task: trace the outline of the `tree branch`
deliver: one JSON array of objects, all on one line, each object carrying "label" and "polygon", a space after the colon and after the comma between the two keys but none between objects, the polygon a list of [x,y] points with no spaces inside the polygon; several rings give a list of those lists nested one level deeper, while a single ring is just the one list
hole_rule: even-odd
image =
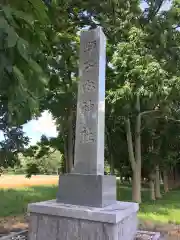
[{"label": "tree branch", "polygon": [[153,20],[153,19],[158,13],[163,5],[164,1],[165,0],[159,0],[158,4],[156,1],[154,1],[155,3],[153,7],[151,3],[151,7],[149,4],[149,9],[148,20],[149,22]]},{"label": "tree branch", "polygon": [[167,118],[168,121],[172,121],[175,122],[180,123],[180,120],[178,120],[171,118]]},{"label": "tree branch", "polygon": [[57,149],[55,149],[51,152],[49,152],[47,156],[49,157],[50,155],[54,153]]},{"label": "tree branch", "polygon": [[158,116],[160,117],[156,117],[155,119],[164,119],[168,121],[172,121],[175,122],[180,123],[180,120],[178,120],[171,118],[165,117],[167,116],[162,117]]},{"label": "tree branch", "polygon": [[162,112],[159,110],[148,110],[150,111],[145,111],[140,113],[140,115],[141,117],[147,114],[149,114],[157,112]]}]

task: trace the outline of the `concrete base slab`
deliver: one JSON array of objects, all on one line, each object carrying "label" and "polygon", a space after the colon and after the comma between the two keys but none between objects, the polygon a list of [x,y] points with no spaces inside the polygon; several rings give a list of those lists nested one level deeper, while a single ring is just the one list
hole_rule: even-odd
[{"label": "concrete base slab", "polygon": [[99,208],[85,207],[73,205],[61,204],[57,203],[55,199],[51,201],[43,202],[28,205],[28,209],[30,213],[30,225],[29,240],[78,240],[76,239],[87,240],[133,240],[135,236],[137,229],[138,223],[137,216],[137,212],[139,207],[137,203],[116,202],[116,204],[103,208]]},{"label": "concrete base slab", "polygon": [[77,174],[67,174],[62,176],[61,176],[59,180],[59,188],[57,196],[57,202],[59,202],[69,204],[86,206],[97,207],[103,207],[116,203],[116,178],[115,176],[105,175],[99,175]]}]

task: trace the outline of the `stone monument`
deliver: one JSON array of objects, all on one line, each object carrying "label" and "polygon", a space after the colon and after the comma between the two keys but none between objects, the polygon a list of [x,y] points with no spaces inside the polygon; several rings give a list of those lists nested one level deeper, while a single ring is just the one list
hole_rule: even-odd
[{"label": "stone monument", "polygon": [[134,203],[116,202],[116,180],[115,176],[104,175],[104,131],[105,109],[105,75],[106,53],[106,39],[102,30],[99,26],[98,28],[81,32],[80,50],[79,85],[78,94],[77,113],[76,132],[74,168],[71,173],[60,177],[57,199],[49,201],[31,204],[28,207],[30,214],[30,240],[88,240],[133,240],[137,229],[137,218],[138,204]]}]

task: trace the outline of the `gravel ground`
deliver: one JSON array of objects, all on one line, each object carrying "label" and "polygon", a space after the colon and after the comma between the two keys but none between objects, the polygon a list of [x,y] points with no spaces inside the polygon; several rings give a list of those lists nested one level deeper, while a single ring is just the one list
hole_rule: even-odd
[{"label": "gravel ground", "polygon": [[141,231],[137,232],[135,239],[136,240],[160,240],[160,233],[156,232]]},{"label": "gravel ground", "polygon": [[[164,239],[160,239],[160,234],[152,232],[140,231],[139,231],[136,236],[135,240],[166,240]],[[27,240],[28,238],[28,231],[22,231],[18,233],[12,233],[8,235],[4,236],[6,235],[0,235],[0,240]]]}]

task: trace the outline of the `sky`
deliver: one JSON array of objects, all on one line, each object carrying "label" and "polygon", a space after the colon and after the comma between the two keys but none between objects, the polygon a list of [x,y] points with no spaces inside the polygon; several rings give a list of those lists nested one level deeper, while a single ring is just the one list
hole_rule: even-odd
[{"label": "sky", "polygon": [[[161,10],[168,10],[169,9],[171,4],[170,5],[171,0],[167,0],[162,7]],[[147,4],[143,2],[142,2],[141,6],[143,9],[147,7]]]},{"label": "sky", "polygon": [[[23,129],[26,134],[30,139],[30,144],[34,145],[38,141],[39,141],[42,135],[46,135],[48,137],[55,137],[57,136],[57,132],[56,128],[55,121],[53,121],[52,116],[48,111],[44,111],[46,112],[43,112],[41,117],[37,120],[32,120],[23,126]],[[163,6],[162,10],[167,10],[170,6],[170,1],[167,1]],[[146,6],[146,4],[142,2],[141,7],[144,9]],[[1,134],[3,133],[0,133],[0,138],[2,137]]]},{"label": "sky", "polygon": [[44,111],[41,116],[41,117],[38,118],[38,120],[32,120],[27,123],[23,126],[23,129],[26,134],[30,139],[30,144],[33,145],[37,143],[40,139],[42,135],[46,135],[48,137],[56,137],[57,135],[56,125],[54,120],[53,120],[52,116],[48,111]]}]

